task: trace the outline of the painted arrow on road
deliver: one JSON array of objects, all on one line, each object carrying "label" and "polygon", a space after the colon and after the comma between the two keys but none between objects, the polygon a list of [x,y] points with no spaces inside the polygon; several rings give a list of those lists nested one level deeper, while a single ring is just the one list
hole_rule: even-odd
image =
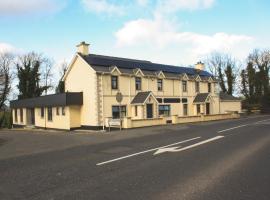
[{"label": "painted arrow on road", "polygon": [[224,136],[218,136],[202,141],[189,146],[181,148],[179,146],[177,147],[171,147],[161,148],[156,151],[153,155],[156,155],[167,152],[179,152],[196,147],[200,145],[208,143],[219,139],[224,138]]}]

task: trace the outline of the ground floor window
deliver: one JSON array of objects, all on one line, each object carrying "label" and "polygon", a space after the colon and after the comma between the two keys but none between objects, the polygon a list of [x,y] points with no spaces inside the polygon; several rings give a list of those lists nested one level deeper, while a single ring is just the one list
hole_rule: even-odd
[{"label": "ground floor window", "polygon": [[199,115],[201,112],[200,108],[200,104],[198,104],[196,105],[197,109],[197,114]]},{"label": "ground floor window", "polygon": [[20,112],[20,122],[23,122],[23,109],[21,107]]},{"label": "ground floor window", "polygon": [[48,107],[47,109],[48,117],[48,121],[52,121],[53,117],[52,119],[52,107]]},{"label": "ground floor window", "polygon": [[120,117],[120,111],[121,113],[121,117],[125,117],[126,115],[126,106],[112,106],[112,118],[117,119],[121,118]]},{"label": "ground floor window", "polygon": [[65,107],[63,105],[62,110],[62,114],[64,117],[65,113]]},{"label": "ground floor window", "polygon": [[170,116],[170,105],[159,105],[159,115]]},{"label": "ground floor window", "polygon": [[44,118],[44,107],[42,107],[41,106],[40,111],[41,118]]},{"label": "ground floor window", "polygon": [[15,122],[18,122],[18,116],[17,109],[15,109],[14,113],[15,111]]},{"label": "ground floor window", "polygon": [[183,115],[186,116],[188,115],[188,104],[183,104]]},{"label": "ground floor window", "polygon": [[59,107],[56,107],[56,115],[59,115]]},{"label": "ground floor window", "polygon": [[136,104],[135,109],[135,116],[138,116],[138,106]]}]

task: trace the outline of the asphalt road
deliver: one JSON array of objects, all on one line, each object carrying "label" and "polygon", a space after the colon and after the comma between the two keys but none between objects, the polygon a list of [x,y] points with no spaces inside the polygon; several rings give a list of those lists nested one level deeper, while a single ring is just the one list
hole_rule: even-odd
[{"label": "asphalt road", "polygon": [[[143,128],[125,132],[130,135],[132,132],[145,133],[138,137],[119,140],[106,140],[106,142],[88,145],[84,145],[58,150],[4,159],[0,159],[0,200],[18,199],[67,200],[72,199],[101,200],[105,199],[112,200],[169,200],[173,199],[182,200],[192,199],[197,200],[207,199],[216,200],[270,200],[270,116],[259,117],[248,118],[189,125],[185,128],[181,126],[166,126],[157,128]],[[153,129],[157,134],[150,134]]]}]

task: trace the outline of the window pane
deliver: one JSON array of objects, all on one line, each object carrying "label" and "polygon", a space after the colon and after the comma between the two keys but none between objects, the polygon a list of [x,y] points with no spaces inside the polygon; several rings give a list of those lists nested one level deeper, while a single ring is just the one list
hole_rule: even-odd
[{"label": "window pane", "polygon": [[111,85],[112,89],[118,89],[118,77],[116,76],[112,76],[111,79]]},{"label": "window pane", "polygon": [[163,84],[162,79],[158,79],[157,82],[158,87],[158,91],[162,91],[163,89]]},{"label": "window pane", "polygon": [[170,105],[159,105],[159,115],[169,116],[170,114]]},{"label": "window pane", "polygon": [[136,77],[135,80],[135,84],[136,90],[141,90],[141,78],[140,77]]}]

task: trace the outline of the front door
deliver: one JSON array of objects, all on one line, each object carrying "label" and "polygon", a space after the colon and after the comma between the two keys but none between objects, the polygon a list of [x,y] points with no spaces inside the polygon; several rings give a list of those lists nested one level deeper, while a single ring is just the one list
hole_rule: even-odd
[{"label": "front door", "polygon": [[147,115],[147,118],[153,118],[153,104],[146,104],[147,108],[147,113],[146,111]]},{"label": "front door", "polygon": [[206,115],[209,115],[210,113],[210,103],[206,103]]}]

